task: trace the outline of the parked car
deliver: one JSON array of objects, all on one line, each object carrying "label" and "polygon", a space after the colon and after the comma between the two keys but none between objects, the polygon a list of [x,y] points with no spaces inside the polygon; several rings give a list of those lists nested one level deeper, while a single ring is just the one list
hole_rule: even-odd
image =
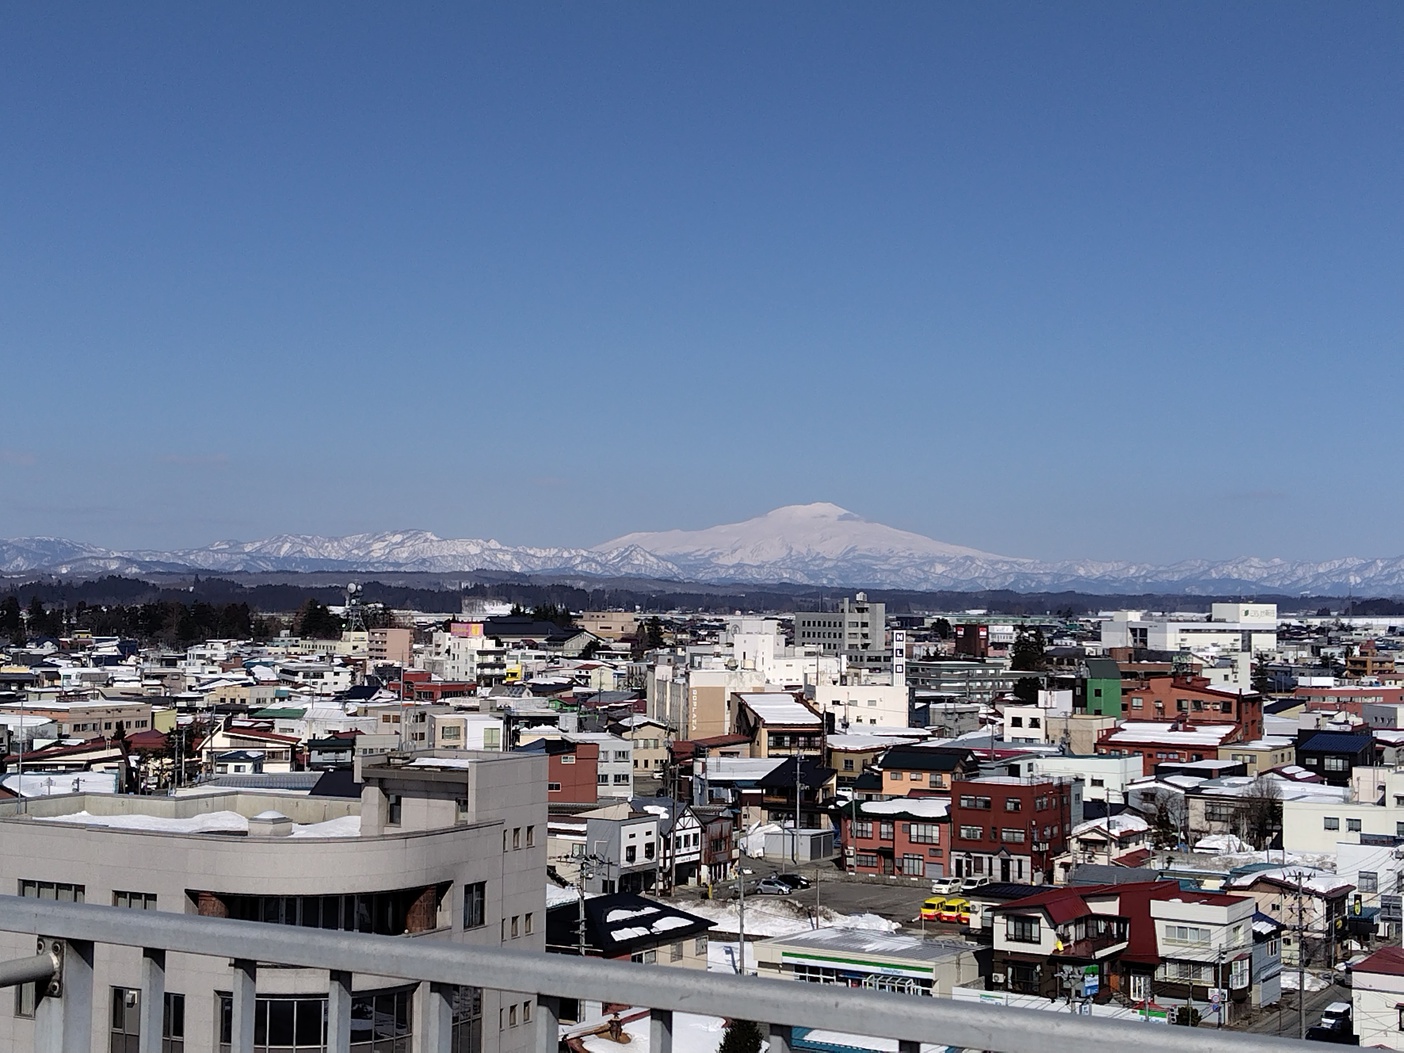
[{"label": "parked car", "polygon": [[923,901],[920,910],[920,918],[924,921],[935,921],[939,920],[940,907],[944,904],[946,897],[942,895],[935,895]]},{"label": "parked car", "polygon": [[960,885],[959,891],[964,892],[970,892],[991,883],[991,879],[987,876],[967,876],[962,881]]},{"label": "parked car", "polygon": [[962,879],[958,877],[935,878],[931,883],[931,891],[934,897],[953,894],[961,891]]},{"label": "parked car", "polygon": [[795,890],[792,886],[771,876],[760,879],[756,886],[756,892],[760,894],[791,895]]},{"label": "parked car", "polygon": [[938,920],[948,923],[969,924],[971,915],[971,905],[969,899],[959,896],[945,898],[939,907],[937,912]]},{"label": "parked car", "polygon": [[795,890],[800,890],[812,887],[812,882],[808,879],[801,875],[796,873],[781,873],[773,875],[773,878],[788,885]]}]

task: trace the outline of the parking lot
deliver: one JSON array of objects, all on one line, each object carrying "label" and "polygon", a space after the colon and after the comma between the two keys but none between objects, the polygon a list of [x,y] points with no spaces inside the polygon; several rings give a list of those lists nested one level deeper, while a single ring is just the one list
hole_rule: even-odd
[{"label": "parking lot", "polygon": [[[829,862],[797,866],[747,857],[742,864],[752,873],[746,875],[748,896],[761,877],[777,872],[800,873],[816,886],[793,893],[792,899],[811,906],[817,901],[821,906],[845,914],[871,913],[901,924],[904,928],[920,930],[919,910],[922,901],[931,895],[929,881],[924,879],[894,878],[890,882],[852,878]],[[928,933],[948,932],[954,936],[961,931],[961,926],[927,922],[924,927]],[[713,896],[731,898],[734,893],[735,882],[723,882],[713,887]],[[701,890],[679,888],[679,898],[701,896]]]}]

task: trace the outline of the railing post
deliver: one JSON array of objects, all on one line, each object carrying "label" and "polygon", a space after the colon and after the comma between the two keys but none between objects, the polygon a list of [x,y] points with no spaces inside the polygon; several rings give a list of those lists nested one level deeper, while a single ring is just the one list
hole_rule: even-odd
[{"label": "railing post", "polygon": [[412,1053],[450,1053],[452,1040],[452,1023],[453,1017],[452,988],[446,985],[424,981],[418,984],[414,996],[415,1006],[412,1045]]},{"label": "railing post", "polygon": [[535,1000],[536,1004],[536,1048],[539,1053],[558,1053],[559,1041],[559,998],[548,996],[537,996]]},{"label": "railing post", "polygon": [[331,971],[329,975],[327,1017],[327,1053],[349,1053],[350,1045],[352,986],[352,978],[350,973],[341,971]]},{"label": "railing post", "polygon": [[34,1046],[35,1053],[89,1053],[92,1043],[93,1015],[93,946],[91,942],[70,940],[62,945],[62,973],[49,984],[47,994],[42,982],[39,988],[39,999],[35,1009]]},{"label": "railing post", "polygon": [[650,1053],[672,1053],[673,1025],[673,1012],[669,1010],[652,1009],[650,1015]]},{"label": "railing post", "polygon": [[769,1028],[769,1053],[792,1053],[793,1045],[793,1030],[791,1026],[771,1024]]},{"label": "railing post", "polygon": [[164,1028],[165,982],[165,954],[164,950],[145,948],[143,954],[139,1017],[138,1053],[161,1053]]},{"label": "railing post", "polygon": [[254,961],[240,959],[233,961],[231,1053],[252,1053],[254,1041],[254,1028],[256,1001],[256,965]]}]

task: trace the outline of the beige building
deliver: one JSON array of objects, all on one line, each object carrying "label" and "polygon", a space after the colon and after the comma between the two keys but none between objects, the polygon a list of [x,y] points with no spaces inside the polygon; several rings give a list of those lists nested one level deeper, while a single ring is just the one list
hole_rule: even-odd
[{"label": "beige building", "polygon": [[[542,951],[545,931],[546,758],[485,752],[446,759],[424,754],[402,764],[363,767],[361,798],[231,793],[172,798],[81,794],[29,800],[22,816],[15,801],[0,803],[0,887],[11,894],[105,905]],[[210,1049],[227,1040],[227,993],[233,989],[232,963],[225,957],[169,954],[166,964],[166,1048]],[[93,963],[93,1050],[137,1048],[142,978],[141,951],[99,943]],[[506,1053],[534,1048],[529,997],[462,987],[454,995],[454,1027],[467,1049]],[[307,1012],[313,1032],[326,1010],[326,972],[273,967],[257,971],[257,1013],[269,1047],[291,1047],[296,1017]],[[366,1021],[366,1048],[399,1019],[403,1047],[387,1032],[385,1048],[417,1048],[427,986],[357,972],[354,978],[352,1019]],[[0,1002],[0,1052],[34,1050],[35,987],[28,984]],[[4,933],[0,952],[7,960],[33,953],[33,937]]]},{"label": "beige building", "polygon": [[638,618],[633,612],[611,611],[586,611],[577,620],[580,627],[600,638],[616,641],[633,638],[637,631]]},{"label": "beige building", "polygon": [[1272,769],[1296,763],[1293,739],[1285,737],[1266,737],[1243,743],[1232,743],[1219,749],[1219,759],[1242,763],[1247,766],[1247,775],[1254,777]]},{"label": "beige building", "polygon": [[25,707],[25,715],[50,718],[54,720],[59,738],[93,739],[114,737],[119,727],[128,734],[152,728],[152,706],[149,702],[131,701],[99,700],[101,701],[47,702],[41,705],[29,705]]},{"label": "beige building", "polygon": [[367,647],[369,659],[373,662],[382,662],[410,666],[413,654],[413,630],[406,628],[387,628],[368,629]]}]

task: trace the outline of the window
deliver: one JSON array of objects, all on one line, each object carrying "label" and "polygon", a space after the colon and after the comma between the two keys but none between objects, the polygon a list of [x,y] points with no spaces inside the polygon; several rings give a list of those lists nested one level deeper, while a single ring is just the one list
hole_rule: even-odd
[{"label": "window", "polygon": [[184,1036],[185,1012],[184,995],[180,994],[166,993],[164,997],[162,1043],[162,1053],[184,1053]]},{"label": "window", "polygon": [[1347,830],[1351,832],[1360,832],[1362,828],[1362,821],[1357,818],[1347,818]]},{"label": "window", "polygon": [[140,1038],[140,1004],[141,994],[140,989],[113,987],[111,991],[111,1004],[109,1049],[110,1053],[138,1053]]},{"label": "window", "polygon": [[1238,991],[1249,986],[1249,972],[1250,958],[1239,958],[1232,962],[1230,978],[1230,987]]},{"label": "window", "polygon": [[859,853],[855,857],[855,866],[861,869],[865,868],[869,869],[873,869],[877,867],[877,859],[876,855]]},{"label": "window", "polygon": [[636,846],[630,845],[625,848],[625,863],[634,863],[637,859],[637,851]]},{"label": "window", "polygon": [[1015,915],[1006,917],[1006,939],[1014,942],[1037,943],[1041,942],[1040,919],[1036,916],[1022,916]]},{"label": "window", "polygon": [[694,945],[694,955],[703,955],[707,954],[708,946],[708,938],[706,933],[695,938]]},{"label": "window", "polygon": [[644,844],[644,856],[646,860],[650,860],[654,858],[655,850],[654,842],[650,841]]},{"label": "window", "polygon": [[631,956],[631,961],[643,964],[656,964],[656,950],[649,950],[634,952]]},{"label": "window", "polygon": [[879,828],[879,840],[893,840],[895,835],[894,823],[891,821],[880,821]]},{"label": "window", "polygon": [[1022,803],[1020,799],[1016,798],[1006,798],[1005,803],[1005,812],[1017,812],[1021,811]]},{"label": "window", "polygon": [[[310,1053],[325,1047],[327,1036],[327,998],[263,996],[256,998],[254,1012],[254,1053],[306,1051]],[[374,1021],[374,1038],[387,1040],[373,1048],[398,1049],[394,1039],[409,1036],[409,991],[401,991],[396,994],[372,996],[358,996],[352,999],[352,1020]],[[231,1049],[233,1015],[232,995],[219,993],[219,1050],[223,1053]],[[362,1048],[368,1050],[373,1047],[369,1041]]]},{"label": "window", "polygon": [[922,844],[940,844],[940,825],[933,823],[911,823],[909,835],[911,842]]},{"label": "window", "polygon": [[113,896],[113,906],[133,909],[152,910],[157,909],[157,894],[150,893],[114,891]]},{"label": "window", "polygon": [[393,793],[386,793],[387,808],[386,825],[398,825],[401,823],[402,811],[402,800],[401,795]]},{"label": "window", "polygon": [[853,838],[871,838],[873,834],[873,823],[869,820],[857,820],[852,822]]},{"label": "window", "polygon": [[485,924],[485,882],[479,882],[464,885],[464,920],[463,925],[464,929],[471,929],[480,927]]},{"label": "window", "polygon": [[670,951],[670,962],[676,962],[681,961],[684,956],[684,946],[682,942],[671,944]]},{"label": "window", "polygon": [[472,821],[472,810],[469,800],[465,798],[457,798],[455,802],[455,821],[459,823],[465,823]]},{"label": "window", "polygon": [[576,760],[575,756],[571,754],[560,755],[560,764],[572,765],[575,764]]},{"label": "window", "polygon": [[534,847],[534,825],[526,826],[525,843],[526,847]]},{"label": "window", "polygon": [[81,903],[85,901],[85,886],[71,883],[27,880],[22,879],[19,883],[19,895],[23,897]]},{"label": "window", "polygon": [[1323,829],[1329,831],[1340,830],[1340,821],[1338,817],[1323,817]]},{"label": "window", "polygon": [[613,775],[613,783],[617,785],[625,785],[629,784],[631,778],[629,774],[619,774],[617,773]]},{"label": "window", "polygon": [[521,828],[513,828],[512,835],[512,846],[513,850],[518,850],[521,846]]},{"label": "window", "polygon": [[524,917],[523,922],[523,935],[531,935],[533,931],[533,921],[534,915],[532,912],[528,912]]},{"label": "window", "polygon": [[921,774],[918,772],[910,772],[909,775],[909,780],[913,782],[917,782],[921,780]]},{"label": "window", "polygon": [[614,751],[614,758],[615,762],[626,762],[630,760],[630,752],[626,750],[624,751]]},{"label": "window", "polygon": [[849,758],[845,758],[843,762],[843,770],[846,772],[850,772],[855,770],[855,763],[853,759]]},{"label": "window", "polygon": [[548,782],[548,792],[559,792],[561,789],[561,783],[557,782]]},{"label": "window", "polygon": [[1378,873],[1373,871],[1362,871],[1358,871],[1357,882],[1362,893],[1374,893],[1378,891]]},{"label": "window", "polygon": [[1210,930],[1198,927],[1179,925],[1166,925],[1166,942],[1181,944],[1196,944],[1210,942]]},{"label": "window", "polygon": [[1346,758],[1342,757],[1326,756],[1323,761],[1323,768],[1327,771],[1344,771],[1348,769],[1348,763]]},{"label": "window", "polygon": [[983,828],[979,826],[960,826],[960,837],[965,840],[971,840],[978,841],[982,839],[983,833]]},{"label": "window", "polygon": [[609,785],[609,775],[606,773],[601,773],[597,775],[597,785]]},{"label": "window", "polygon": [[1026,833],[1023,829],[1006,828],[1001,829],[1001,840],[1006,843],[1024,843],[1026,839]]},{"label": "window", "polygon": [[515,939],[519,937],[520,933],[520,915],[512,915],[510,921],[510,938]]},{"label": "window", "polygon": [[907,876],[921,877],[925,875],[925,857],[919,854],[904,854],[901,859],[900,873]]}]

